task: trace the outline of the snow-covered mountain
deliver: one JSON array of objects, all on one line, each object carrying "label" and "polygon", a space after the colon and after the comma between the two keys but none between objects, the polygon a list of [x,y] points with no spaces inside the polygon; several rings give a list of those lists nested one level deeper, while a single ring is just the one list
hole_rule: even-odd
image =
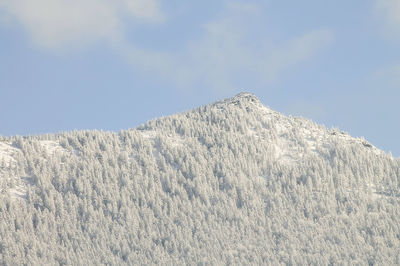
[{"label": "snow-covered mountain", "polygon": [[287,117],[266,107],[253,94],[241,93],[234,97],[179,114],[155,119],[139,127],[119,132],[81,131],[39,136],[0,138],[0,262],[7,264],[166,264],[400,264],[400,161],[381,151],[362,138],[355,138],[336,129],[330,129],[303,118]]}]

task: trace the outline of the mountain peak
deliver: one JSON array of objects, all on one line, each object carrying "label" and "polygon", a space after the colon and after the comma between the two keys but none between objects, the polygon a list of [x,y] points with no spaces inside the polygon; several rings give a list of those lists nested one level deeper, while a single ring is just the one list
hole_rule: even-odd
[{"label": "mountain peak", "polygon": [[259,106],[263,106],[263,104],[261,102],[254,94],[246,92],[241,92],[233,97],[225,99],[221,101],[219,101],[215,104],[219,105],[223,104],[224,105],[235,105],[240,106],[238,105],[247,106],[254,105]]},{"label": "mountain peak", "polygon": [[[400,205],[400,162],[378,150],[364,139],[357,139],[336,129],[330,130],[307,119],[288,117],[264,106],[253,94],[244,92],[227,99],[183,113],[151,120],[139,128],[119,132],[91,131],[77,131],[41,136],[0,138],[0,209],[2,222],[0,226],[0,264],[64,264],[79,265],[91,260],[93,264],[161,264],[230,264],[233,260],[239,264],[328,264],[374,264],[399,265],[400,225],[398,220]],[[31,244],[28,256],[20,248]],[[51,221],[54,230],[48,230],[47,221]],[[176,229],[188,234],[175,234]],[[210,243],[220,243],[214,247]]]},{"label": "mountain peak", "polygon": [[257,103],[255,104],[261,103],[260,101],[254,94],[246,92],[242,92],[236,95],[232,98],[231,99],[232,102],[238,102],[238,101],[242,102],[246,101],[245,102]]}]

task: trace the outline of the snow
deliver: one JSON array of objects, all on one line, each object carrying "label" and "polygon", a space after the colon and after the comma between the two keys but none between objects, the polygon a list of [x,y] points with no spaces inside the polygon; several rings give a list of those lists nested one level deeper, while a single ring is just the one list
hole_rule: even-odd
[{"label": "snow", "polygon": [[140,131],[144,139],[153,141],[156,137],[156,132],[152,130],[142,130],[144,131]]},{"label": "snow", "polygon": [[369,189],[371,189],[371,198],[372,200],[376,200],[382,198],[382,194],[378,192],[376,187],[375,184],[371,183],[369,183],[368,186]]},{"label": "snow", "polygon": [[[81,239],[91,253],[73,257],[93,259],[93,254],[103,254],[108,243],[116,243],[117,248],[109,251],[110,258],[118,264],[144,260],[145,255],[156,251],[157,263],[169,263],[158,259],[166,256],[188,258],[207,258],[204,254],[217,258],[225,252],[237,257],[229,256],[225,263],[210,259],[209,264],[228,264],[235,260],[238,264],[268,264],[291,263],[285,259],[294,254],[293,264],[308,264],[314,260],[320,264],[341,263],[332,259],[341,257],[356,264],[369,264],[368,255],[397,255],[400,244],[396,237],[400,234],[396,222],[396,212],[399,202],[398,189],[390,186],[398,183],[398,164],[362,138],[355,138],[336,129],[330,130],[304,118],[288,117],[263,106],[255,96],[244,92],[235,97],[195,111],[154,121],[120,136],[98,131],[95,136],[78,132],[46,138],[44,136],[21,138],[18,146],[24,147],[23,152],[6,141],[0,142],[0,157],[3,162],[0,169],[0,187],[3,197],[24,203],[28,189],[34,204],[18,210],[18,217],[33,218],[35,213],[40,218],[57,223],[50,235],[46,226],[40,226],[33,220],[36,246],[69,250],[76,243],[67,239]],[[14,223],[18,234],[12,235],[30,240],[32,227],[21,226],[11,210],[4,224]],[[18,251],[19,244],[11,237],[4,247]],[[144,254],[143,257],[131,257],[129,261],[117,260],[123,254]],[[79,141],[82,145],[65,145],[68,150],[63,149],[57,140],[64,144],[67,135],[73,144]],[[95,158],[98,153],[109,159],[100,164]],[[176,264],[197,264],[193,261],[171,261]],[[266,255],[263,259],[249,261],[245,258],[256,258],[260,254]],[[198,251],[205,242],[212,249]],[[384,264],[393,265],[394,261],[377,259]],[[362,228],[349,235],[349,228]],[[178,228],[181,234],[171,233],[171,229]],[[274,255],[280,260],[263,260]],[[367,260],[350,261],[356,256]],[[315,260],[312,254],[320,255],[321,260]],[[185,248],[184,252],[176,249],[176,245]],[[386,234],[375,234],[375,228]],[[139,244],[131,247],[129,241]],[[299,261],[304,256],[310,260]],[[66,164],[60,168],[56,163]],[[32,172],[29,167],[35,166]]]},{"label": "snow", "polygon": [[61,147],[59,143],[55,141],[44,140],[40,140],[39,143],[45,150],[47,154],[51,156],[58,152],[66,152],[66,150],[65,149]]},{"label": "snow", "polygon": [[157,135],[158,136],[165,138],[165,139],[168,145],[172,147],[176,147],[184,145],[185,141],[185,138],[177,134],[171,134],[173,133],[165,134],[152,130],[140,130],[139,132],[141,133],[144,139],[151,142],[153,149],[153,153],[152,151],[153,157],[157,160],[159,160],[161,151],[161,147],[159,143],[156,142]]},{"label": "snow", "polygon": [[[8,183],[9,188],[9,192],[12,199],[26,199],[27,187],[32,184],[29,181],[31,177],[26,177],[15,175],[15,171],[12,170],[17,166],[16,156],[19,154],[22,155],[22,151],[14,146],[8,142],[0,142],[0,184]],[[47,156],[53,156],[57,153],[67,153],[67,150],[66,150],[60,146],[59,142],[47,140],[39,140],[38,143],[43,149]],[[44,161],[49,159],[43,158]]]},{"label": "snow", "polygon": [[24,198],[26,191],[23,185],[20,181],[18,177],[12,175],[11,170],[15,168],[17,163],[14,157],[22,151],[12,146],[11,143],[5,142],[0,142],[0,184],[15,184],[9,191],[13,199],[20,198]]},{"label": "snow", "polygon": [[25,185],[20,183],[20,184],[15,185],[13,189],[12,187],[10,190],[11,198],[14,199],[26,199],[26,197],[27,189]]},{"label": "snow", "polygon": [[[264,127],[262,122],[272,124],[272,129],[276,131],[279,136],[273,142],[275,157],[279,162],[286,164],[292,164],[301,163],[301,159],[305,156],[317,156],[332,150],[338,141],[344,144],[354,144],[362,146],[367,150],[377,155],[382,155],[385,153],[375,147],[363,138],[355,138],[346,133],[335,129],[330,131],[325,127],[317,124],[307,119],[299,117],[288,117],[261,104],[258,100],[254,100],[250,94],[243,94],[241,98],[246,99],[251,98],[250,104],[257,110],[257,113],[261,114],[263,121],[258,122],[265,132],[271,129]],[[272,141],[265,138],[262,131],[261,135],[256,131],[256,127],[252,127],[248,129],[248,136],[260,138],[264,141]],[[295,129],[300,137],[297,138],[290,136]],[[235,97],[230,102],[236,102]]]},{"label": "snow", "polygon": [[10,143],[2,142],[0,142],[0,165],[3,161],[5,167],[9,167],[13,166],[16,162],[14,158],[13,157],[15,154],[19,152],[19,150],[11,145]]},{"label": "snow", "polygon": [[[215,109],[223,111],[227,105],[240,106],[245,107],[247,111],[251,111],[255,114],[257,118],[253,125],[249,126],[246,132],[248,137],[252,138],[256,138],[262,141],[270,142],[277,162],[288,165],[292,165],[301,164],[305,157],[319,156],[322,154],[329,154],[329,151],[335,148],[338,143],[346,145],[359,145],[367,151],[377,155],[384,155],[384,152],[375,147],[363,138],[355,138],[346,133],[336,129],[330,130],[307,119],[299,117],[286,116],[269,108],[261,103],[255,95],[248,93],[241,93],[232,98],[223,100],[212,105]],[[269,134],[271,130],[276,132],[276,136],[271,139],[271,134]]]},{"label": "snow", "polygon": [[[330,130],[311,121],[304,118],[292,117],[288,117],[265,106],[259,101],[257,97],[249,93],[242,93],[232,98],[220,101],[212,105],[215,109],[222,110],[228,105],[244,106],[256,114],[257,118],[254,123],[247,128],[247,136],[251,138],[256,138],[262,141],[270,143],[270,147],[273,152],[273,156],[278,163],[290,166],[295,166],[300,164],[308,158],[324,154],[328,154],[338,142],[343,143],[360,145],[369,151],[377,155],[385,154],[372,145],[363,138],[354,138],[347,134],[336,129]],[[169,147],[185,147],[186,138],[174,132],[163,132],[152,129],[138,130],[145,141],[149,141],[153,149],[152,154],[155,159],[159,160],[162,152],[160,143],[157,142],[157,137],[162,138]],[[0,143],[0,168],[0,178],[4,176],[16,164],[15,155],[22,152],[9,143],[4,141]],[[38,144],[42,147],[47,156],[53,156],[58,153],[64,153],[68,152],[57,141],[45,140],[38,140]],[[10,192],[14,198],[24,198],[26,193],[27,184],[22,177],[12,175],[14,187],[10,188]],[[371,185],[375,199],[383,196],[377,192],[375,186]],[[272,137],[271,131],[274,131],[277,135]],[[75,151],[75,155],[78,155],[78,151]],[[297,136],[293,135],[295,131]]]}]

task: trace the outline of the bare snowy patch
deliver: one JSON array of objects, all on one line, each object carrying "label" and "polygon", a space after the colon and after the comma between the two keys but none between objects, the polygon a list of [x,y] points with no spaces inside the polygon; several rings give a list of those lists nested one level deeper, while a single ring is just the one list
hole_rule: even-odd
[{"label": "bare snowy patch", "polygon": [[45,150],[47,154],[51,156],[58,152],[60,153],[65,152],[67,151],[63,148],[61,146],[58,142],[54,141],[44,140],[40,141],[39,142],[39,143]]},{"label": "bare snowy patch", "polygon": [[[23,169],[18,169],[18,156],[23,156],[21,150],[15,147],[10,143],[6,142],[0,142],[0,183],[3,190],[8,191],[12,199],[18,200],[21,199],[26,199],[28,186],[32,185],[32,178],[28,176],[19,176],[26,171]],[[59,144],[59,142],[47,140],[38,140],[37,143],[41,149],[44,153],[40,159],[44,161],[50,160],[49,158],[57,154],[65,154],[70,153]]]},{"label": "bare snowy patch", "polygon": [[11,144],[3,142],[0,142],[0,167],[9,167],[13,166],[16,162],[16,161],[13,157],[16,153],[20,152],[20,150],[12,146]]}]

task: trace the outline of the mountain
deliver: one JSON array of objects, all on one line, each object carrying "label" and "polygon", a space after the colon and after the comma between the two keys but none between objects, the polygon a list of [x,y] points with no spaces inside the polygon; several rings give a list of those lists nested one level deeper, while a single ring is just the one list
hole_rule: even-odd
[{"label": "mountain", "polygon": [[0,138],[0,262],[5,265],[35,264],[59,264],[63,265],[100,264],[196,264],[203,265],[236,264],[323,264],[385,264],[389,265],[400,264],[400,161],[381,151],[362,138],[354,138],[338,129],[330,129],[303,118],[285,116],[266,107],[253,94],[241,93],[234,97],[182,113],[152,120],[136,128],[119,132],[89,131],[77,131],[37,136]]}]

